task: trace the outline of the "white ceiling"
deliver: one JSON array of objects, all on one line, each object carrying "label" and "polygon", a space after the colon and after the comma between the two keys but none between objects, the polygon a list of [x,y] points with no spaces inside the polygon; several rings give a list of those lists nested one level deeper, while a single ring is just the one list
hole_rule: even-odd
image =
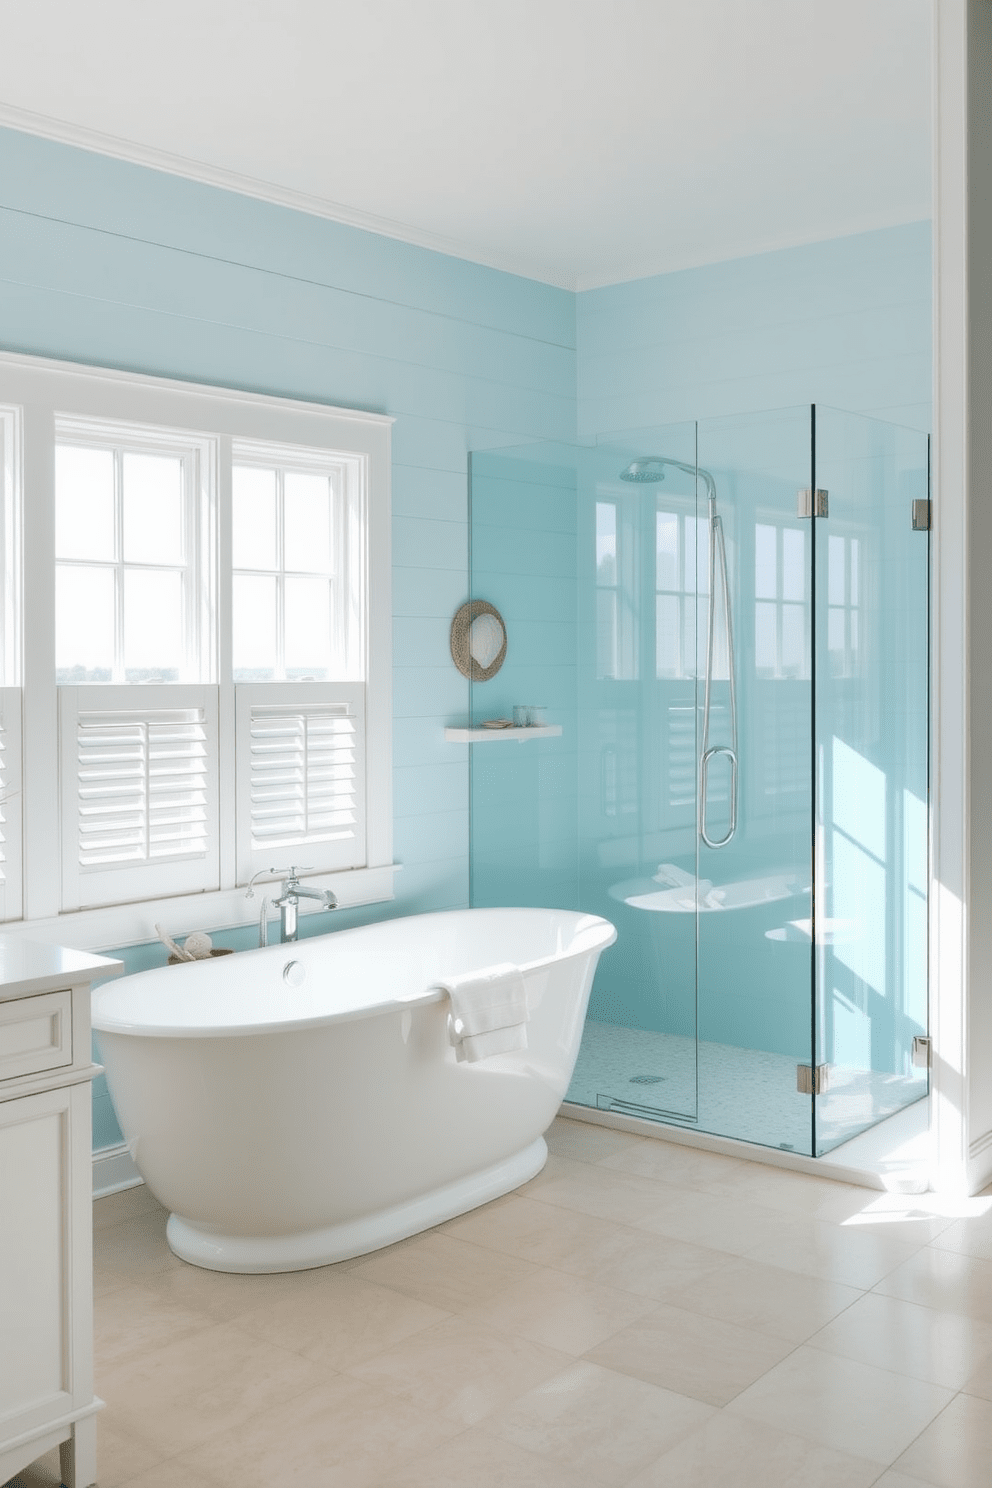
[{"label": "white ceiling", "polygon": [[571,288],[580,288],[924,218],[930,214],[930,0],[349,0],[0,0],[0,122],[81,143]]}]

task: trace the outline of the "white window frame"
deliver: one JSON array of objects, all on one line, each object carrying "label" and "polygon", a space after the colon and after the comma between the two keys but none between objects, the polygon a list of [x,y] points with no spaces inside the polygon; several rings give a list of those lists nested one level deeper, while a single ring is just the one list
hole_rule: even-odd
[{"label": "white window frame", "polygon": [[[5,502],[12,523],[22,523],[23,577],[7,574],[5,605],[16,621],[18,582],[25,597],[24,629],[14,632],[15,665],[22,692],[24,863],[22,920],[5,920],[1,930],[90,950],[152,940],[158,920],[177,932],[249,923],[257,918],[259,900],[246,901],[236,835],[236,689],[231,676],[231,449],[238,444],[314,450],[359,462],[366,499],[366,531],[361,576],[368,602],[364,652],[364,770],[365,854],[362,866],[316,872],[314,886],[332,888],[343,907],[393,898],[390,447],[391,417],[11,354],[0,354],[0,418],[9,406],[13,436],[4,440],[3,455],[17,500]],[[55,679],[55,511],[54,442],[78,422],[144,430],[152,440],[161,431],[197,443],[200,488],[217,496],[201,504],[200,561],[217,601],[201,614],[203,684],[160,683],[177,696],[206,685],[216,689],[218,746],[217,808],[220,824],[215,887],[158,894],[139,901],[78,910],[62,909],[59,692]],[[147,686],[133,683],[128,689],[138,703]],[[92,689],[95,701],[104,684],[81,684],[76,692]],[[303,864],[321,863],[305,847]],[[273,689],[273,703],[282,684],[250,684]]]}]

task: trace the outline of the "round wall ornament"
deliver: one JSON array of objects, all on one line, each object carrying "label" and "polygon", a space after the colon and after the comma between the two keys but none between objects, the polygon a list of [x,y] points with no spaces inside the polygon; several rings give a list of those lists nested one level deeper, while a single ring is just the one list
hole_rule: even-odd
[{"label": "round wall ornament", "polygon": [[460,672],[472,681],[485,681],[493,677],[500,669],[506,656],[507,644],[506,628],[500,613],[494,606],[483,600],[473,600],[461,606],[453,618],[450,635],[451,655]]}]

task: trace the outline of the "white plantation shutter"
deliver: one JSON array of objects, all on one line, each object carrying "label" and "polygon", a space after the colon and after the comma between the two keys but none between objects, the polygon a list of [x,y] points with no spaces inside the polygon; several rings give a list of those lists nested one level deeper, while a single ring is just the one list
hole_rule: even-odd
[{"label": "white plantation shutter", "polygon": [[218,888],[217,775],[217,689],[197,686],[123,687],[61,687],[63,910]]},{"label": "white plantation shutter", "polygon": [[340,683],[286,684],[242,684],[237,687],[238,878],[243,882],[262,867],[307,866],[319,871],[361,866],[366,862],[365,783],[365,685]]},{"label": "white plantation shutter", "polygon": [[0,921],[20,918],[22,914],[22,846],[21,763],[22,759],[21,730],[21,693],[19,687],[0,688]]}]

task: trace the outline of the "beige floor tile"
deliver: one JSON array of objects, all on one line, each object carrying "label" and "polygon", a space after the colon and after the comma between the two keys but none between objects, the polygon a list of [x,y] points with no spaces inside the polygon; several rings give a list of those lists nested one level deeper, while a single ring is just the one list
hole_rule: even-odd
[{"label": "beige floor tile", "polygon": [[706,1181],[707,1190],[724,1194],[733,1194],[765,1207],[781,1210],[790,1215],[804,1214],[811,1217],[826,1203],[837,1200],[843,1194],[858,1196],[865,1191],[854,1186],[784,1168],[775,1167],[756,1161],[746,1161],[739,1164],[731,1174]]},{"label": "beige floor tile", "polygon": [[256,1339],[229,1324],[215,1324],[184,1339],[172,1343],[143,1358],[127,1359],[110,1368],[97,1361],[96,1391],[109,1403],[114,1428],[163,1456],[188,1450],[214,1434],[244,1423],[269,1406],[312,1388],[329,1373],[294,1353]]},{"label": "beige floor tile", "polygon": [[594,1488],[598,1488],[598,1482],[571,1464],[564,1466],[534,1454],[492,1435],[483,1427],[470,1428],[432,1452],[397,1465],[385,1476],[377,1478],[371,1488]]},{"label": "beige floor tile", "polygon": [[540,1191],[542,1202],[621,1223],[633,1223],[652,1213],[665,1196],[664,1187],[659,1181],[617,1171],[600,1165],[584,1165],[544,1185]]},{"label": "beige floor tile", "polygon": [[239,1317],[237,1326],[251,1335],[296,1352],[313,1361],[343,1370],[350,1364],[362,1362],[416,1332],[450,1316],[446,1311],[346,1273],[324,1279],[320,1285],[286,1295]]},{"label": "beige floor tile", "polygon": [[796,1343],[804,1342],[864,1294],[858,1289],[835,1282],[808,1276],[745,1258],[733,1258],[717,1270],[681,1289],[672,1299],[679,1307]]},{"label": "beige floor tile", "polygon": [[757,1422],[736,1418],[724,1410],[630,1481],[628,1488],[868,1488],[876,1482],[879,1464],[850,1456]]},{"label": "beige floor tile", "polygon": [[241,1315],[290,1296],[296,1296],[320,1286],[327,1276],[341,1274],[350,1268],[349,1264],[287,1272],[258,1275],[218,1272],[181,1262],[176,1267],[140,1277],[140,1284],[153,1291],[170,1305],[182,1309],[200,1312],[217,1321],[236,1321]]},{"label": "beige floor tile", "polygon": [[558,1178],[570,1175],[581,1174],[590,1165],[550,1151],[545,1165],[535,1177],[513,1191],[514,1194],[521,1196],[537,1196],[541,1188]]},{"label": "beige floor tile", "polygon": [[992,1211],[984,1215],[956,1220],[948,1225],[934,1242],[937,1248],[992,1261]]},{"label": "beige floor tile", "polygon": [[609,1488],[622,1488],[633,1474],[677,1441],[697,1429],[715,1413],[709,1406],[583,1360],[528,1392],[488,1421],[486,1429],[538,1455],[579,1469]]},{"label": "beige floor tile", "polygon": [[924,1480],[910,1476],[895,1469],[891,1469],[878,1478],[872,1488],[921,1488]]},{"label": "beige floor tile", "polygon": [[918,1241],[905,1242],[896,1237],[783,1215],[781,1226],[775,1234],[748,1252],[748,1257],[767,1264],[863,1290],[873,1287],[913,1256],[920,1247]]},{"label": "beige floor tile", "polygon": [[580,1355],[655,1307],[655,1300],[558,1271],[543,1269],[500,1291],[494,1298],[462,1314],[466,1320],[495,1328],[571,1354]]},{"label": "beige floor tile", "polygon": [[155,1274],[179,1268],[185,1264],[169,1250],[165,1237],[167,1214],[163,1211],[147,1213],[132,1219],[125,1219],[94,1232],[93,1243],[94,1265],[104,1271],[113,1272],[123,1279],[134,1281],[142,1281]]},{"label": "beige floor tile", "polygon": [[802,1346],[737,1397],[728,1408],[731,1414],[745,1416],[836,1450],[888,1466],[952,1399],[951,1390]]},{"label": "beige floor tile", "polygon": [[364,1488],[396,1465],[433,1449],[456,1433],[457,1427],[420,1408],[415,1408],[358,1382],[338,1376],[317,1387],[254,1415],[250,1421],[212,1436],[208,1442],[179,1456],[178,1466],[201,1475],[215,1488],[291,1488],[311,1483],[316,1488]]},{"label": "beige floor tile", "polygon": [[551,1153],[589,1163],[595,1163],[651,1140],[597,1124],[557,1117],[545,1134],[545,1140]]},{"label": "beige floor tile", "polygon": [[921,1244],[931,1242],[954,1225],[954,1218],[941,1212],[942,1203],[938,1196],[930,1194],[908,1195],[848,1187],[837,1184],[837,1194],[828,1197],[812,1217],[822,1222],[839,1224],[849,1228],[888,1235],[898,1239]]},{"label": "beige floor tile", "polygon": [[992,1356],[992,1326],[953,1313],[941,1312],[877,1293],[867,1294],[808,1341],[812,1347],[954,1389],[960,1389],[983,1361]]},{"label": "beige floor tile", "polygon": [[948,1311],[992,1323],[992,1260],[980,1259],[927,1245],[889,1274],[878,1284],[876,1290],[882,1294],[896,1297],[938,1310]]},{"label": "beige floor tile", "polygon": [[657,1300],[677,1299],[683,1289],[703,1280],[730,1263],[731,1258],[728,1254],[699,1245],[693,1245],[658,1234],[652,1234],[630,1227],[616,1225],[604,1236],[584,1245],[560,1262],[561,1269]]},{"label": "beige floor tile", "polygon": [[101,1230],[127,1219],[132,1220],[150,1214],[167,1216],[167,1212],[153,1195],[147,1185],[141,1183],[93,1201],[93,1215],[94,1231]]},{"label": "beige floor tile", "polygon": [[141,1474],[155,1467],[166,1454],[153,1449],[117,1427],[113,1406],[109,1405],[98,1417],[97,1446],[98,1480],[99,1488],[129,1488]]},{"label": "beige floor tile", "polygon": [[745,1329],[662,1303],[656,1309],[589,1352],[588,1358],[604,1367],[621,1372],[714,1406],[724,1405],[786,1356],[793,1345],[750,1329]]},{"label": "beige floor tile", "polygon": [[111,1368],[126,1359],[147,1356],[167,1344],[211,1326],[213,1320],[205,1313],[176,1307],[149,1288],[128,1282],[94,1299],[94,1340],[96,1355],[104,1368]]},{"label": "beige floor tile", "polygon": [[962,1390],[966,1393],[992,1402],[992,1355],[985,1358],[973,1371],[966,1380]]},{"label": "beige floor tile", "polygon": [[611,1238],[619,1227],[612,1221],[585,1215],[528,1197],[513,1195],[495,1204],[488,1205],[450,1222],[439,1232],[539,1265],[561,1266],[586,1245]]},{"label": "beige floor tile", "polygon": [[987,1488],[992,1479],[992,1403],[960,1393],[893,1465],[898,1470],[940,1488]]},{"label": "beige floor tile", "polygon": [[733,1180],[743,1165],[740,1159],[669,1141],[656,1139],[647,1139],[618,1151],[602,1160],[602,1166],[615,1170],[691,1188],[701,1188],[705,1183]]},{"label": "beige floor tile", "polygon": [[[218,1488],[215,1482],[192,1469],[178,1458],[172,1458],[128,1480],[128,1488]],[[102,1479],[98,1488],[103,1488]]]},{"label": "beige floor tile", "polygon": [[461,1239],[451,1234],[430,1232],[382,1251],[352,1269],[356,1277],[394,1289],[444,1311],[457,1312],[485,1301],[513,1282],[521,1279],[535,1269],[529,1262]]},{"label": "beige floor tile", "polygon": [[456,1317],[418,1332],[363,1363],[348,1367],[348,1375],[420,1409],[434,1412],[463,1427],[476,1424],[531,1387],[557,1373],[574,1361],[566,1353]]},{"label": "beige floor tile", "polygon": [[754,1203],[746,1199],[679,1187],[659,1186],[657,1205],[645,1216],[636,1222],[635,1227],[733,1255],[744,1255],[776,1237],[784,1224],[781,1211]]}]

